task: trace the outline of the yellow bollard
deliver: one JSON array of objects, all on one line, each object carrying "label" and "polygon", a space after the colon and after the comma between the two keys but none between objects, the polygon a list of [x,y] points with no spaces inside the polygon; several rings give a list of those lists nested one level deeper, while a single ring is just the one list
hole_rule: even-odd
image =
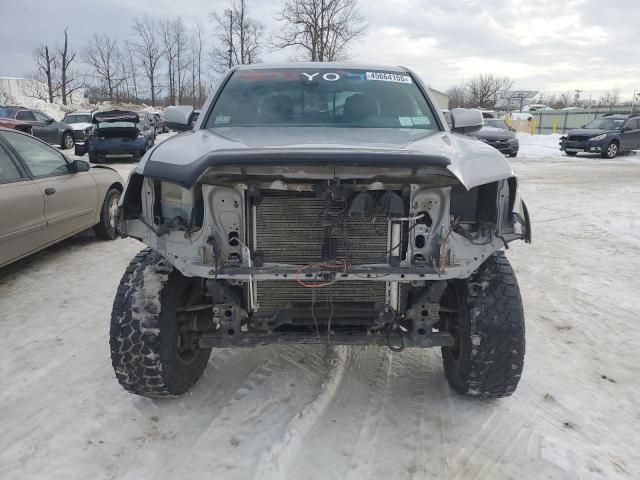
[{"label": "yellow bollard", "polygon": [[557,120],[558,119],[554,118],[552,124],[552,133],[555,134],[557,129]]}]

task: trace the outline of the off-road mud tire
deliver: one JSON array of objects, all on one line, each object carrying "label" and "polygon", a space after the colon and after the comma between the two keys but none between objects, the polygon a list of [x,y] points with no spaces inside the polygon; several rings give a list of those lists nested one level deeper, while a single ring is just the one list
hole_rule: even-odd
[{"label": "off-road mud tire", "polygon": [[111,187],[105,196],[101,209],[100,222],[94,226],[94,233],[100,238],[104,240],[113,240],[117,238],[118,234],[116,227],[115,219],[114,215],[113,202],[115,202],[116,206],[120,198],[121,193],[119,189]]},{"label": "off-road mud tire", "polygon": [[525,329],[523,308],[517,280],[504,252],[496,252],[468,279],[451,281],[447,288],[452,288],[458,303],[458,326],[457,351],[451,347],[442,347],[442,353],[445,375],[452,388],[461,395],[483,399],[499,398],[511,395],[516,389],[524,366],[525,344]]},{"label": "off-road mud tire", "polygon": [[119,383],[129,392],[148,397],[169,397],[183,395],[195,384],[205,370],[211,349],[199,349],[188,362],[183,361],[178,354],[177,346],[178,326],[176,311],[179,300],[188,282],[192,281],[178,272],[158,253],[150,248],[138,253],[126,269],[118,288],[112,311],[110,334],[110,345],[112,364]]}]

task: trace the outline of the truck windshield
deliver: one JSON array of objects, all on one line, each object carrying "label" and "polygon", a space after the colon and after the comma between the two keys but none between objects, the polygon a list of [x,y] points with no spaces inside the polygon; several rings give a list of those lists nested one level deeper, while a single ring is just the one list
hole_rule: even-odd
[{"label": "truck windshield", "polygon": [[64,116],[63,122],[68,124],[75,123],[91,123],[93,117],[89,114],[69,114]]},{"label": "truck windshield", "polygon": [[224,87],[205,124],[205,128],[216,128],[236,126],[321,127],[403,128],[433,130],[439,129],[433,112],[421,91],[408,73],[369,70],[309,68],[301,69],[268,69],[242,70],[235,72]]}]

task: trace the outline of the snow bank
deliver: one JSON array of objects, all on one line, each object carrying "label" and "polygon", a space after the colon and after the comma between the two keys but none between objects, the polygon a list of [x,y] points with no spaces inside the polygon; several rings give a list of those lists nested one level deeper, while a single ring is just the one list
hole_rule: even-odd
[{"label": "snow bank", "polygon": [[524,158],[557,157],[568,158],[559,148],[560,134],[537,135],[533,135],[521,132],[517,132],[517,136],[520,144],[519,156]]}]

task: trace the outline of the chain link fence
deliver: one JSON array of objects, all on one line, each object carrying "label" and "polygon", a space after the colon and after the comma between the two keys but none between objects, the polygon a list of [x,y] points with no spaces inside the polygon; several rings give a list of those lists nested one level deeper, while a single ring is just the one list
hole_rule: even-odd
[{"label": "chain link fence", "polygon": [[609,113],[615,113],[628,114],[633,113],[631,107],[614,107],[608,108],[582,110],[540,110],[528,113],[533,117],[530,127],[530,133],[537,134],[566,133],[568,130],[582,127],[596,118]]}]

